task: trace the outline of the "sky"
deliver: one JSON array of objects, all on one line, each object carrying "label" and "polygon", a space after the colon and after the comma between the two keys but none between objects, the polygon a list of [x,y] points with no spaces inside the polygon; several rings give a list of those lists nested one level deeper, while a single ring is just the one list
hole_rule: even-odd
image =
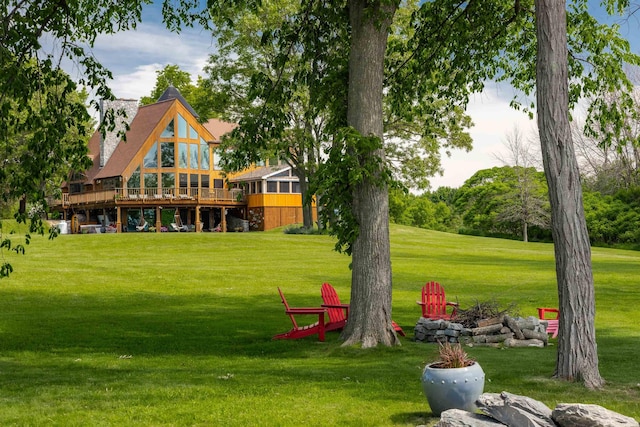
[{"label": "sky", "polygon": [[[197,75],[201,75],[209,54],[214,50],[211,34],[199,29],[185,29],[179,34],[169,32],[162,23],[157,5],[143,7],[143,20],[134,31],[122,32],[114,35],[98,37],[93,50],[94,56],[113,73],[111,88],[117,98],[137,99],[151,94],[156,82],[156,71],[163,69],[166,65],[178,65],[181,70],[189,72],[193,76],[194,84]],[[508,104],[514,94],[503,85],[488,83],[484,92],[473,96],[467,110],[475,125],[469,131],[473,141],[473,151],[454,150],[450,156],[442,155],[443,176],[437,176],[431,179],[432,190],[442,186],[458,188],[478,170],[504,165],[498,158],[507,154],[504,143],[516,126],[525,137],[534,137],[536,130],[535,120],[530,120],[525,113],[513,110]],[[632,17],[631,19],[609,18],[607,22],[618,22],[621,26],[621,34],[629,39],[635,52],[640,54],[640,18]],[[606,16],[597,5],[598,1],[592,1],[594,14],[601,20]]]}]

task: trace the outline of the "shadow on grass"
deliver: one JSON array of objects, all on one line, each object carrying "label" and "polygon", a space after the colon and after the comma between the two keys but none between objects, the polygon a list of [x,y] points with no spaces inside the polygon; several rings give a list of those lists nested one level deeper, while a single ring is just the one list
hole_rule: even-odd
[{"label": "shadow on grass", "polygon": [[[59,296],[48,293],[29,293],[28,297],[16,293],[0,292],[1,309],[0,322],[0,348],[3,352],[22,351],[52,351],[58,353],[90,352],[155,356],[177,354],[193,356],[202,355],[231,355],[288,357],[299,355],[298,346],[282,345],[272,341],[272,335],[291,329],[291,323],[276,295],[244,297],[217,297],[210,294],[174,295],[147,293],[133,293],[122,295]],[[316,336],[303,340],[308,343],[318,341]],[[313,318],[302,319],[301,323],[307,320],[312,324]]]}]

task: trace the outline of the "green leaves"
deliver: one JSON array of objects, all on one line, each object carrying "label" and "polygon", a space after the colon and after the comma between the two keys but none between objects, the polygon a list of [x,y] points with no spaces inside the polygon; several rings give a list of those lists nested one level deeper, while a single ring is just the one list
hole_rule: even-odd
[{"label": "green leaves", "polygon": [[379,186],[388,186],[391,182],[391,171],[382,156],[382,142],[379,138],[371,136],[363,136],[353,128],[345,127],[340,130],[333,142],[332,146],[327,150],[328,158],[319,168],[316,176],[311,185],[311,191],[318,196],[318,202],[323,208],[320,212],[321,222],[330,224],[330,233],[337,238],[335,250],[351,255],[352,246],[359,233],[359,226],[353,206],[353,197],[355,188],[366,182]]}]

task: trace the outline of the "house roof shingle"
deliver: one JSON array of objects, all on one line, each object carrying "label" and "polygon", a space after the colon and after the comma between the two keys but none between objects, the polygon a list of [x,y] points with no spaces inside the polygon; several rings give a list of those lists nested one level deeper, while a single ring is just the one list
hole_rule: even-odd
[{"label": "house roof shingle", "polygon": [[213,135],[215,142],[219,142],[224,134],[228,133],[235,129],[238,125],[234,123],[225,122],[221,120],[213,118],[215,119],[211,119],[202,125]]},{"label": "house roof shingle", "polygon": [[89,143],[89,151],[94,157],[94,162],[93,166],[87,173],[87,177],[89,181],[111,177],[121,176],[131,160],[140,149],[147,139],[157,126],[160,119],[167,111],[171,107],[173,100],[169,100],[149,105],[140,107],[130,126],[130,130],[126,134],[126,142],[121,141],[116,148],[104,167],[100,171],[100,132],[96,130]]},{"label": "house roof shingle", "polygon": [[229,180],[233,182],[260,180],[269,178],[274,175],[285,170],[291,169],[291,167],[286,165],[279,165],[277,166],[263,166],[238,175],[234,176]]}]

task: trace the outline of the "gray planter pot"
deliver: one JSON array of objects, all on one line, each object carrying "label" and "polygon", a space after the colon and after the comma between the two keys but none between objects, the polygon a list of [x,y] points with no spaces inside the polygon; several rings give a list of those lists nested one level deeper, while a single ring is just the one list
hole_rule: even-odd
[{"label": "gray planter pot", "polygon": [[459,409],[471,412],[475,411],[476,407],[475,403],[478,397],[482,394],[484,386],[485,375],[480,365],[477,362],[470,366],[462,368],[447,368],[449,369],[431,367],[433,364],[427,365],[424,370],[422,376],[422,384],[424,393],[434,415],[438,416],[444,411],[448,409]]}]

